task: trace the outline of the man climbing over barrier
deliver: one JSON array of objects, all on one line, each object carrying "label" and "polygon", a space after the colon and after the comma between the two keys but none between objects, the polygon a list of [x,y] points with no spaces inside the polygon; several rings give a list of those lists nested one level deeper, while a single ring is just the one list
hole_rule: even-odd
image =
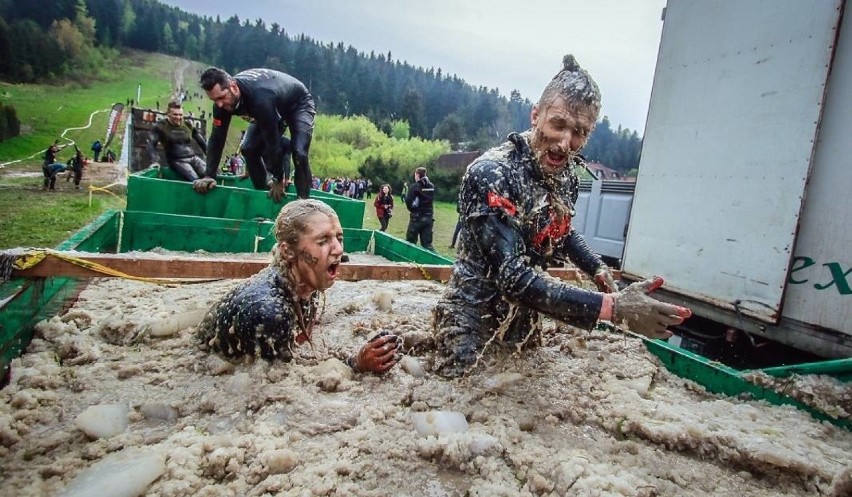
[{"label": "man climbing over barrier", "polygon": [[[305,85],[297,79],[285,73],[268,69],[250,69],[232,76],[222,69],[210,67],[201,74],[200,84],[214,104],[213,115],[213,128],[210,136],[206,176],[193,184],[198,193],[206,193],[215,186],[216,173],[232,116],[237,115],[251,122],[241,143],[241,149],[254,189],[268,189],[270,197],[278,203],[282,200],[289,178],[289,154],[292,149],[295,168],[295,187],[299,198],[308,198],[312,178],[308,156],[314,124],[315,106],[313,98]],[[289,126],[290,140],[281,136]]]},{"label": "man climbing over barrier", "polygon": [[199,130],[184,120],[182,105],[177,101],[170,101],[167,106],[166,119],[157,122],[150,131],[147,149],[151,162],[151,166],[159,166],[159,155],[156,148],[158,143],[162,144],[168,165],[182,178],[187,181],[195,181],[204,176],[206,171],[206,163],[196,152],[193,146],[194,141],[203,153],[207,151],[207,144]]}]

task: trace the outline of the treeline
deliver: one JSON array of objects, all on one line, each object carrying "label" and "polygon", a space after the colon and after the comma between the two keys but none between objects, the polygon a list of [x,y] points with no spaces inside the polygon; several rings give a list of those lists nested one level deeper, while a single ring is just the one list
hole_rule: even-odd
[{"label": "treeline", "polygon": [[[412,136],[449,141],[456,149],[483,150],[503,139],[509,131],[527,129],[532,102],[513,90],[507,99],[495,89],[471,86],[458,76],[444,74],[440,68],[419,68],[394,58],[392,53],[365,53],[343,43],[321,43],[303,35],[291,35],[277,23],[267,24],[261,19],[252,21],[234,16],[226,20],[188,13],[152,0],[0,0],[0,77],[14,82],[48,82],[97,76],[117,50],[128,48],[164,53],[217,65],[233,73],[252,67],[266,67],[284,71],[302,80],[312,90],[321,113],[366,116],[390,137],[394,121],[406,120]],[[620,171],[635,168],[638,162],[619,164]]]},{"label": "treeline", "polygon": [[591,135],[587,144],[581,153],[589,162],[597,162],[618,171],[623,175],[635,176],[637,171],[641,152],[642,141],[637,132],[626,129],[620,126],[614,131],[611,126],[609,119],[605,116],[602,120],[598,122],[595,129]]}]

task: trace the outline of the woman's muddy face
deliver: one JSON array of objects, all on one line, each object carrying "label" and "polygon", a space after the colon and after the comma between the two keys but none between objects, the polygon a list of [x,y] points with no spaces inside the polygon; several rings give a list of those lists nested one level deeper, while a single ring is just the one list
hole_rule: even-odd
[{"label": "woman's muddy face", "polygon": [[565,99],[559,98],[544,107],[535,106],[532,111],[531,118],[533,127],[531,141],[532,150],[540,165],[543,173],[549,175],[556,174],[562,171],[573,157],[586,143],[596,121],[596,116],[578,111],[570,107]]},{"label": "woman's muddy face", "polygon": [[343,231],[338,219],[321,213],[316,213],[308,220],[307,227],[294,250],[294,263],[291,267],[296,274],[299,287],[297,290],[301,297],[305,297],[315,290],[324,290],[332,286],[339,272],[340,260],[343,253]]},{"label": "woman's muddy face", "polygon": [[385,196],[386,195],[389,193],[389,188],[387,186],[383,186],[382,188],[382,192]]}]

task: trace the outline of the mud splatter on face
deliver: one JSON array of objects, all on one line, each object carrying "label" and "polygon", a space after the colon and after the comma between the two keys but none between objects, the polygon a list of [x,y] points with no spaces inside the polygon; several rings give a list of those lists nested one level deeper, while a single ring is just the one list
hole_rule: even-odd
[{"label": "mud splatter on face", "polygon": [[595,123],[596,113],[586,106],[580,106],[562,97],[558,97],[547,105],[537,105],[533,110],[531,116],[533,125],[530,141],[531,149],[543,175],[549,176],[562,172],[574,159],[578,153],[586,143]]},{"label": "mud splatter on face", "polygon": [[318,264],[319,260],[315,257],[309,253],[305,251],[298,251],[297,258],[301,261],[312,267],[314,267]]}]

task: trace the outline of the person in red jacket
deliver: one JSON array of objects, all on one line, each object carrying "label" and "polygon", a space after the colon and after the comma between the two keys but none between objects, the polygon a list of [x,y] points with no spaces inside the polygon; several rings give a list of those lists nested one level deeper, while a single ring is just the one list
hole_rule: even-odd
[{"label": "person in red jacket", "polygon": [[392,216],[392,212],[394,205],[394,199],[392,194],[392,190],[389,184],[383,184],[379,192],[374,201],[374,205],[376,209],[376,213],[381,225],[380,231],[386,231],[388,227],[389,221]]}]

